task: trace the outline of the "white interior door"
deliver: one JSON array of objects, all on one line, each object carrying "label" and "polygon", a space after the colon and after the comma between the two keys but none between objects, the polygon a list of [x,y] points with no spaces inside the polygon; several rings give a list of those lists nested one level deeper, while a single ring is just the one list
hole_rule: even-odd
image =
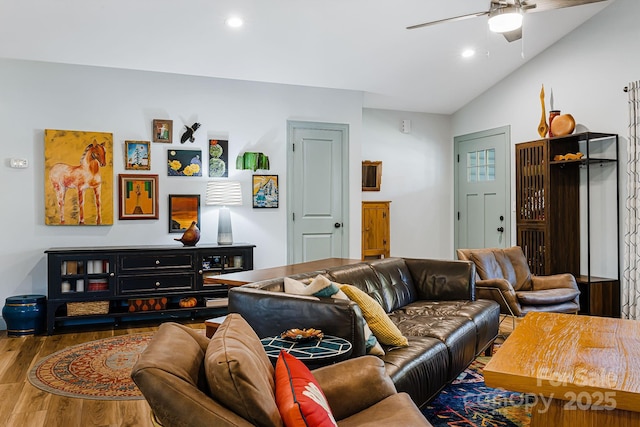
[{"label": "white interior door", "polygon": [[456,137],[454,138],[456,155],[456,248],[473,248],[496,247],[503,248],[510,245],[510,173],[508,149],[510,131],[509,126]]},{"label": "white interior door", "polygon": [[348,205],[348,150],[348,129],[347,125],[289,121],[288,126],[289,154],[287,182],[288,190],[288,258],[290,263],[306,262],[320,259],[345,257],[347,253],[348,235],[346,228]]}]

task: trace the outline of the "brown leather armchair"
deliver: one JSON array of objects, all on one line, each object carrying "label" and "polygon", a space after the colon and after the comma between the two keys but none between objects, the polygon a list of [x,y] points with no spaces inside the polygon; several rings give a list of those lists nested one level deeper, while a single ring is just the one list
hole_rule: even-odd
[{"label": "brown leather armchair", "polygon": [[519,317],[533,311],[568,313],[577,313],[579,309],[579,290],[573,275],[568,273],[545,276],[536,276],[531,274],[525,255],[519,246],[514,246],[510,248],[457,249],[457,255],[460,260],[472,261],[476,267],[476,294],[478,298],[495,300],[501,307],[501,313]]}]

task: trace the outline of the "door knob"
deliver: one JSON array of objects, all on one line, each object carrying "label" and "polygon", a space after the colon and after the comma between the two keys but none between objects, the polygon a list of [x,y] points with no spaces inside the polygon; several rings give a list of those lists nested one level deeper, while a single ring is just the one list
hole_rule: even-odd
[{"label": "door knob", "polygon": [[498,227],[497,230],[499,232],[504,232],[504,227]]},{"label": "door knob", "polygon": [[338,222],[337,221],[334,225],[335,228],[340,228],[342,224]]}]

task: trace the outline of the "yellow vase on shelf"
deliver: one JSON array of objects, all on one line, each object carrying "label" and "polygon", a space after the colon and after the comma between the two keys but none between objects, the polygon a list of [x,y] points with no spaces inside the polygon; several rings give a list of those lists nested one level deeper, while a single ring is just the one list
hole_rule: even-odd
[{"label": "yellow vase on shelf", "polygon": [[547,134],[549,128],[548,127],[546,120],[545,102],[544,100],[545,96],[544,89],[544,85],[542,85],[540,96],[541,109],[542,111],[540,122],[538,128],[538,132],[541,138],[544,138]]}]

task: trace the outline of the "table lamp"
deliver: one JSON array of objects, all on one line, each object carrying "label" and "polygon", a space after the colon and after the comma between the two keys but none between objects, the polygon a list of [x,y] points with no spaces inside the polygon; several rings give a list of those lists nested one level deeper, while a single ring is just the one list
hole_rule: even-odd
[{"label": "table lamp", "polygon": [[218,233],[217,243],[220,245],[228,245],[233,243],[232,228],[230,216],[230,212],[227,206],[237,206],[242,205],[242,195],[240,182],[236,181],[219,181],[218,180],[208,182],[207,187],[205,204],[221,206],[219,210]]}]

